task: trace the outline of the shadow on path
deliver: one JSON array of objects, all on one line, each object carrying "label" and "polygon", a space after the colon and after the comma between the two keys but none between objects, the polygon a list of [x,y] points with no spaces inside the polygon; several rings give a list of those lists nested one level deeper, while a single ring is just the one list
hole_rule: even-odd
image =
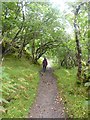
[{"label": "shadow on path", "polygon": [[31,109],[28,117],[31,118],[65,118],[64,106],[62,100],[63,99],[58,96],[58,92],[56,83],[56,79],[54,77],[52,73],[53,71],[50,67],[45,73],[41,72],[40,75],[40,80],[41,78],[39,85],[38,92],[36,100]]}]

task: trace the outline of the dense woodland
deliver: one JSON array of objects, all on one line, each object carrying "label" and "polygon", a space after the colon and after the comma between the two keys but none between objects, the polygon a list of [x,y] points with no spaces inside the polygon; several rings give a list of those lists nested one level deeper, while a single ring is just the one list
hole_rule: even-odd
[{"label": "dense woodland", "polygon": [[[16,59],[17,58],[22,61],[23,57],[30,61],[32,61],[32,64],[37,64],[41,58],[45,55],[48,59],[52,59],[54,64],[58,69],[62,69],[63,68],[68,70],[75,69],[76,69],[76,74],[75,76],[77,79],[76,83],[87,87],[87,90],[89,90],[90,84],[90,25],[89,27],[90,20],[89,16],[90,17],[89,13],[90,9],[90,2],[82,2],[79,0],[76,1],[78,2],[69,2],[65,3],[67,7],[64,11],[60,11],[57,7],[52,5],[52,3],[48,2],[3,2],[2,5],[2,41],[0,42],[0,46],[2,46],[2,60],[4,61],[7,56],[11,56],[15,58]],[[6,79],[8,78],[7,74],[3,74],[3,78]],[[3,99],[3,100],[6,104],[8,100]],[[68,32],[70,28],[72,28],[72,32]],[[8,88],[3,88],[6,89]]]}]

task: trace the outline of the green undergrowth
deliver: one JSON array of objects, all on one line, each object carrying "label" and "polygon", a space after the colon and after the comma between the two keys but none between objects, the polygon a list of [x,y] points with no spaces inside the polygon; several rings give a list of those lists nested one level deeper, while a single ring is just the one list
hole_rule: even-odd
[{"label": "green undergrowth", "polygon": [[61,69],[54,70],[56,71],[54,73],[57,78],[57,83],[59,91],[63,98],[64,103],[67,113],[70,118],[88,118],[88,93],[86,92],[86,88],[82,85],[80,85],[76,84],[77,79],[76,76],[76,69],[65,69],[61,68]]},{"label": "green undergrowth", "polygon": [[9,56],[4,59],[3,66],[2,71],[3,69],[2,76],[3,80],[2,85],[2,100],[3,104],[2,111],[2,117],[5,118],[18,118],[27,117],[29,110],[33,103],[35,99],[37,91],[39,80],[39,73],[40,67],[37,65],[32,64],[30,61],[24,58],[19,59],[14,57],[15,56]]}]

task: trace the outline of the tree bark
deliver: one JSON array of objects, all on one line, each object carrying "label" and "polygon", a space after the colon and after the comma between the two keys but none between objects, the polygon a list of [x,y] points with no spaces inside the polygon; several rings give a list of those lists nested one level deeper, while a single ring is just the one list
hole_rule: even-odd
[{"label": "tree bark", "polygon": [[88,3],[88,60],[90,60],[90,0]]},{"label": "tree bark", "polygon": [[82,5],[85,3],[80,3],[82,4],[78,5],[78,7],[77,7],[74,15],[75,15],[74,23],[75,33],[76,46],[77,52],[77,57],[78,67],[77,76],[79,80],[81,80],[82,66],[82,62],[81,61],[82,57],[82,53],[80,45],[79,34],[80,33],[77,21],[78,14],[81,6]]},{"label": "tree bark", "polygon": [[77,56],[78,66],[78,70],[77,75],[79,79],[81,79],[82,67],[81,58],[82,60],[82,53],[80,45],[80,41],[79,40],[77,31],[75,29],[75,36],[76,42],[77,52]]},{"label": "tree bark", "polygon": [[35,39],[33,39],[32,42],[32,61],[35,62]]}]

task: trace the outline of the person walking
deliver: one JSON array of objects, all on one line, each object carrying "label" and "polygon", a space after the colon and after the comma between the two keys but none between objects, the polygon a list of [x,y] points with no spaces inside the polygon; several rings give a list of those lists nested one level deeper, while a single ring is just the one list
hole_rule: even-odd
[{"label": "person walking", "polygon": [[47,71],[46,70],[46,68],[48,64],[47,60],[44,56],[44,59],[42,63],[43,65],[43,72]]}]

